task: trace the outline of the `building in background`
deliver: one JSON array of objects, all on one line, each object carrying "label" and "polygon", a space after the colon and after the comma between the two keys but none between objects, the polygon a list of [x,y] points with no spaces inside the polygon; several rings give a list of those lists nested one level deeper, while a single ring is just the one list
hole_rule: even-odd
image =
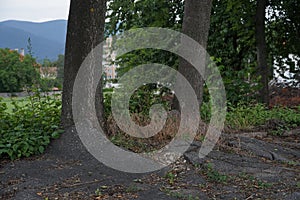
[{"label": "building in background", "polygon": [[112,44],[112,39],[111,37],[106,39],[106,42],[103,47],[103,62],[104,76],[105,80],[117,79],[117,74],[116,69],[117,71],[118,66],[111,61],[114,61],[116,57],[116,53],[115,52],[111,50]]},{"label": "building in background", "polygon": [[47,67],[39,66],[39,71],[41,78],[55,79],[57,76],[57,67]]}]

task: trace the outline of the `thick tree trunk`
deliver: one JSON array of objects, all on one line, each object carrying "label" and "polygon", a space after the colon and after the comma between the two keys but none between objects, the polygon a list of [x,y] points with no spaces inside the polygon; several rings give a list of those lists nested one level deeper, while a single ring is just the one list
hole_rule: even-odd
[{"label": "thick tree trunk", "polygon": [[[70,127],[74,125],[72,113],[72,101],[73,87],[76,76],[79,69],[82,63],[91,50],[99,44],[103,40],[106,6],[106,0],[71,0],[70,8],[67,31],[67,35],[65,55],[64,73],[64,77],[62,101],[62,125],[66,128]],[[100,117],[100,121],[102,121],[102,113],[103,109],[102,102],[103,101],[102,94],[102,87],[99,87],[99,91],[97,93],[95,101],[100,103],[96,105],[97,111],[99,111],[98,117]],[[99,78],[102,76],[99,74]]]},{"label": "thick tree trunk", "polygon": [[[212,0],[186,0],[185,2],[183,24],[182,33],[192,38],[206,49],[207,45],[207,41],[209,32],[210,23],[210,19],[212,4]],[[203,90],[203,78],[193,66],[182,58],[180,58],[178,71],[188,80],[196,93],[198,102],[200,107],[202,102]],[[173,104],[173,109],[180,110],[179,102],[175,98]],[[206,63],[205,56],[198,59],[205,59],[200,62]]]},{"label": "thick tree trunk", "polygon": [[269,89],[268,85],[269,81],[269,70],[267,64],[267,49],[266,44],[265,23],[265,12],[268,0],[257,0],[256,22],[256,33],[257,53],[257,59],[259,74],[261,77],[261,83],[262,87],[259,92],[260,92],[260,97],[262,102],[267,105],[269,104]]}]

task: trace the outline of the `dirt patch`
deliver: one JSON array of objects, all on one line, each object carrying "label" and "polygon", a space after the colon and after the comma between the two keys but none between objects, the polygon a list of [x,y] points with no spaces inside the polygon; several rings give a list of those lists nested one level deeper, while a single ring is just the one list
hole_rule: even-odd
[{"label": "dirt patch", "polygon": [[271,86],[270,89],[270,107],[278,106],[289,107],[291,108],[296,107],[300,105],[300,90],[299,88],[285,87]]}]

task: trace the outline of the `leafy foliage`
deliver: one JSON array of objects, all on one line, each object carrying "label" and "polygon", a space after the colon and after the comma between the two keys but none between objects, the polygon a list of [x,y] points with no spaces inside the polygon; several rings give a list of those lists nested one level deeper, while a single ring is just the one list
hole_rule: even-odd
[{"label": "leafy foliage", "polygon": [[55,79],[51,78],[42,78],[41,80],[40,78],[39,86],[41,90],[41,91],[45,91],[45,92],[49,91],[53,88],[56,87],[61,89],[62,85],[62,84],[56,77]]},{"label": "leafy foliage", "polygon": [[165,27],[178,29],[181,27],[183,15],[183,0],[146,0],[142,1],[126,0],[115,0],[113,1],[108,1],[108,6],[106,29],[106,35],[115,35],[120,32],[133,28],[152,27]]},{"label": "leafy foliage", "polygon": [[58,68],[56,80],[57,81],[59,85],[58,87],[61,88],[63,83],[64,75],[64,55],[60,54],[59,56],[58,54],[57,60],[53,62],[53,65],[57,67]]},{"label": "leafy foliage", "polygon": [[[220,58],[223,60],[219,63],[222,67],[220,70],[225,84],[228,100],[235,105],[240,101],[248,101],[253,99],[253,97],[257,97],[257,92],[260,88],[259,81],[261,77],[257,70],[256,55],[255,28],[255,18],[256,6],[257,1],[248,0],[243,2],[236,0],[217,0],[213,2],[213,7],[208,45],[208,52],[216,58]],[[283,78],[286,72],[292,72],[295,74],[291,77],[284,77],[288,79],[296,79],[295,84],[299,78],[299,68],[294,60],[288,57],[291,53],[299,57],[299,34],[300,28],[298,20],[300,16],[298,11],[299,5],[297,0],[286,1],[274,0],[270,0],[267,8],[266,27],[266,33],[268,60],[269,78],[272,78],[273,68],[275,61],[280,68],[278,72]]]},{"label": "leafy foliage", "polygon": [[42,65],[44,67],[56,67],[57,69],[57,76],[54,78],[41,78],[41,80],[39,82],[39,86],[42,91],[47,91],[52,90],[53,86],[54,87],[61,89],[62,89],[63,79],[64,60],[64,55],[60,54],[59,56],[58,54],[57,60],[53,61],[52,61],[48,59],[44,59]]},{"label": "leafy foliage", "polygon": [[20,56],[18,52],[7,49],[0,49],[0,92],[17,92],[21,91],[24,87],[30,87],[34,84],[39,81],[39,76],[36,68],[34,67],[36,64],[35,60],[29,55],[27,55],[24,57]]},{"label": "leafy foliage", "polygon": [[[165,95],[169,95],[170,91],[168,89],[156,84],[148,84],[141,87],[134,92],[130,99],[129,104],[129,111],[132,115],[134,113],[143,115],[144,116],[148,116],[151,106],[155,104],[162,104],[166,110],[170,110],[171,105],[169,100],[165,100],[164,97]],[[104,107],[105,111],[104,112],[106,117],[108,117],[111,113],[111,103],[112,93],[114,92],[105,92],[104,95]]]},{"label": "leafy foliage", "polygon": [[[0,155],[3,156],[7,155],[11,159],[16,159],[24,156],[27,157],[31,155],[44,152],[45,148],[50,142],[51,139],[58,138],[61,132],[60,126],[60,116],[61,102],[59,96],[42,96],[38,93],[35,95],[29,97],[29,101],[20,103],[16,100],[12,99],[13,108],[13,112],[8,112],[6,104],[0,98],[0,128],[1,126],[0,135]],[[19,101],[25,101],[24,99]]]},{"label": "leafy foliage", "polygon": [[[213,2],[210,31],[207,50],[213,57],[221,59],[218,63],[227,93],[228,101],[235,105],[242,101],[251,101],[258,98],[257,91],[261,88],[260,81],[261,77],[258,72],[256,57],[255,24],[256,5],[257,1],[249,0],[243,2],[236,0],[217,0]],[[297,0],[286,1],[274,0],[270,0],[267,10],[266,27],[266,37],[268,48],[268,67],[270,71],[269,77],[272,78],[272,72],[275,60],[280,67],[278,72],[282,77],[286,71],[294,72],[293,78],[299,81],[299,70],[295,62],[289,58],[289,54],[299,55],[299,18],[300,16],[298,11],[299,4]],[[165,1],[138,1],[128,0],[124,1],[118,0],[109,2],[106,28],[107,36],[116,34],[132,28],[154,26],[166,27],[171,29],[180,30],[182,25],[184,1],[179,0]],[[157,62],[176,68],[178,66],[177,57],[160,51],[152,50],[139,50],[120,57],[117,61],[120,66],[119,73],[120,76],[137,65],[144,63]]]},{"label": "leafy foliage", "polygon": [[266,125],[269,121],[274,121],[276,122],[275,126],[269,127],[265,127],[271,131],[278,131],[279,134],[288,129],[300,126],[300,107],[294,109],[278,107],[271,109],[266,108],[263,104],[257,104],[250,106],[249,105],[240,103],[238,106],[230,106],[226,118],[226,125],[234,129],[250,129],[256,126]]},{"label": "leafy foliage", "polygon": [[[110,1],[109,2],[106,27],[106,36],[115,35],[119,33],[133,28],[154,27],[161,27],[179,30],[181,27],[183,15],[183,1],[179,0],[148,0],[144,1],[120,0]],[[117,58],[116,62],[120,67],[118,70],[118,76],[121,76],[132,68],[141,64],[152,63],[159,63],[168,65],[168,66],[176,68],[178,64],[177,56],[165,51],[150,49],[144,49],[131,52],[121,56],[122,57]]]}]

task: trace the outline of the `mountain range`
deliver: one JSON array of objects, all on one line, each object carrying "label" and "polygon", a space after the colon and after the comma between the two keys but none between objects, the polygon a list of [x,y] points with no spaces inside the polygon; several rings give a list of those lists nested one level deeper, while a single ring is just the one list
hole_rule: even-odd
[{"label": "mountain range", "polygon": [[19,50],[23,48],[25,50],[25,54],[28,53],[28,39],[30,38],[31,43],[32,53],[35,58],[40,61],[46,58],[52,60],[56,60],[59,54],[64,54],[66,36],[67,26],[67,20],[57,20],[39,23],[33,22],[23,21],[9,20],[7,21],[0,22],[0,48],[19,49]]}]

